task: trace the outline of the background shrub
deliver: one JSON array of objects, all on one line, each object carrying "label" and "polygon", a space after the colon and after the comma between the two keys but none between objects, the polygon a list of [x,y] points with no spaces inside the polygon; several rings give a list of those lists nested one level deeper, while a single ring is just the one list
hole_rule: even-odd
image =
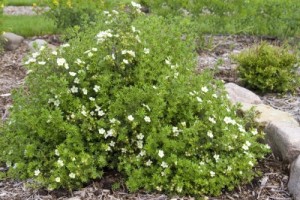
[{"label": "background shrub", "polygon": [[45,49],[31,55],[26,62],[29,72],[25,86],[14,93],[14,107],[0,137],[1,144],[0,160],[10,167],[8,173],[10,177],[25,179],[30,177],[38,185],[49,189],[62,188],[74,189],[95,178],[101,178],[107,169],[119,170],[126,179],[126,184],[130,191],[141,189],[193,195],[210,194],[217,195],[225,188],[230,189],[243,182],[250,181],[257,173],[251,169],[267,151],[266,146],[256,142],[261,136],[253,126],[245,127],[247,121],[237,116],[236,109],[229,103],[221,82],[214,80],[208,72],[198,75],[194,73],[196,61],[194,36],[189,34],[190,22],[176,19],[171,20],[155,16],[146,16],[140,13],[140,5],[134,3],[120,11],[104,12],[98,24],[84,33],[79,33],[77,37],[54,52],[49,52]]},{"label": "background shrub", "polygon": [[245,51],[234,57],[234,58],[238,63],[238,68],[237,68],[240,78],[243,80],[247,87],[258,90],[262,92],[281,92],[294,91],[299,85],[300,81],[299,75],[296,71],[299,66],[297,64],[297,57],[295,53],[290,52],[288,48],[274,46],[266,43],[262,43]]}]

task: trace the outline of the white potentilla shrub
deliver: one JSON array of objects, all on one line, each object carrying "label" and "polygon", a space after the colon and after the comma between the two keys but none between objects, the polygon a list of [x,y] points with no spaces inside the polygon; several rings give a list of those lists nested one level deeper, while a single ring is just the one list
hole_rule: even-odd
[{"label": "white potentilla shrub", "polygon": [[[6,123],[0,135],[0,161],[10,166],[8,174],[13,178],[32,179],[44,187],[53,189],[64,188],[71,190],[78,189],[91,180],[100,179],[109,170],[117,170],[122,174],[127,188],[132,192],[142,189],[150,192],[159,190],[168,193],[176,193],[187,196],[206,195],[216,196],[226,188],[233,188],[255,176],[253,168],[257,162],[267,151],[267,147],[258,142],[262,135],[256,130],[251,117],[243,118],[236,113],[237,107],[232,105],[226,97],[223,84],[206,71],[199,74],[194,73],[197,59],[195,40],[189,20],[183,22],[180,18],[168,19],[140,13],[141,5],[129,3],[125,10],[107,11],[97,18],[97,22],[73,39],[69,40],[67,45],[55,52],[45,50],[28,58],[26,69],[31,72],[26,79],[23,87],[14,94],[9,123]],[[14,141],[21,141],[21,147]],[[185,39],[181,39],[184,33]]]}]

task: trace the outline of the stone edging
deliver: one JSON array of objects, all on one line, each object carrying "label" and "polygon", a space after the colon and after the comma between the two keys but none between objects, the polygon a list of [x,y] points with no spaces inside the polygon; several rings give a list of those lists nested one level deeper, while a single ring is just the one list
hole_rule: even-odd
[{"label": "stone edging", "polygon": [[257,122],[264,127],[266,141],[270,146],[274,155],[282,160],[283,162],[291,164],[288,188],[289,191],[295,200],[300,200],[300,132],[300,128],[299,123],[295,120],[291,114],[273,108],[262,103],[262,102],[258,96],[252,92],[233,83],[226,83],[225,87],[228,93],[230,99],[232,103],[241,103],[243,111],[246,111],[253,107],[257,111],[261,114],[258,118]]}]

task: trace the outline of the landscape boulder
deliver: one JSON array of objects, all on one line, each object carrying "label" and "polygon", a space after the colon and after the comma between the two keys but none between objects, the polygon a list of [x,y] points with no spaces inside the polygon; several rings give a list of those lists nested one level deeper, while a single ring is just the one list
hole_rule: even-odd
[{"label": "landscape boulder", "polygon": [[263,103],[259,96],[247,89],[237,85],[238,84],[231,83],[227,83],[226,85],[225,83],[225,88],[228,94],[230,99],[233,104],[240,103],[258,104],[262,104]]},{"label": "landscape boulder", "polygon": [[270,146],[274,155],[278,157],[284,161],[285,162],[290,163],[294,161],[298,156],[300,153],[300,127],[292,124],[289,124],[285,122],[271,122],[265,127],[266,139],[267,142]]},{"label": "landscape boulder", "polygon": [[23,41],[24,39],[23,37],[15,34],[13,33],[7,32],[2,35],[4,42],[4,49],[7,50],[11,51],[17,49]]},{"label": "landscape boulder", "polygon": [[291,195],[293,196],[294,200],[300,200],[300,157],[298,156],[296,160],[291,164],[290,171],[290,175],[288,185],[288,189]]},{"label": "landscape boulder", "polygon": [[263,104],[255,105],[246,103],[242,103],[242,111],[246,111],[251,109],[253,107],[259,114],[259,115],[256,119],[257,122],[263,126],[267,126],[269,122],[270,123],[273,122],[273,123],[278,122],[283,122],[287,124],[288,125],[299,126],[299,124],[291,114],[286,112],[275,109],[270,106]]},{"label": "landscape boulder", "polygon": [[50,44],[46,41],[42,39],[35,39],[37,40],[30,41],[28,44],[28,46],[31,52],[35,52],[37,51],[43,46],[47,47],[53,50],[57,49],[56,48],[55,46]]}]

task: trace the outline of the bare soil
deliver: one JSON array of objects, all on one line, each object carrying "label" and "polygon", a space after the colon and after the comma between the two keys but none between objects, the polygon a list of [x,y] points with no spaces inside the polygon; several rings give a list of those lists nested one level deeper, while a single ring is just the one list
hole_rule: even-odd
[{"label": "bare soil", "polygon": [[[108,172],[103,179],[93,181],[84,188],[78,191],[69,192],[64,190],[49,191],[41,189],[31,189],[25,186],[32,180],[23,181],[11,180],[4,180],[0,181],[0,200],[19,199],[39,199],[43,200],[50,199],[71,199],[75,200],[80,199],[140,199],[147,200],[184,199],[196,199],[192,197],[172,197],[165,194],[157,194],[155,193],[149,194],[142,191],[132,194],[128,192],[120,175],[115,172]],[[271,154],[262,159],[253,170],[262,172],[261,176],[254,179],[251,183],[239,186],[233,192],[224,191],[222,195],[218,197],[205,197],[205,199],[214,200],[237,200],[242,199],[247,200],[292,200],[287,190],[289,167],[278,160]],[[246,48],[262,40],[263,38],[234,36],[217,36],[211,37],[205,38],[207,44],[205,49],[199,51],[199,63],[198,70],[200,71],[206,68],[217,68],[216,78],[222,79],[226,82],[239,82],[236,75],[235,68],[235,64],[231,61],[230,56],[233,53],[237,53]],[[23,82],[26,75],[26,71],[21,62],[28,52],[27,42],[36,38],[28,38],[19,48],[14,51],[7,51],[0,55],[0,109],[3,121],[8,115],[8,109],[13,103],[10,95],[13,89],[18,88]],[[300,94],[293,95],[289,94],[280,98],[275,94],[269,94],[261,97],[267,103],[276,108],[292,113],[297,119],[300,115]],[[54,36],[46,36],[42,38],[56,45],[57,44]],[[120,188],[115,191],[111,185],[116,182],[120,183]],[[6,167],[0,167],[0,171],[6,171]],[[276,42],[273,38],[270,42]]]}]

